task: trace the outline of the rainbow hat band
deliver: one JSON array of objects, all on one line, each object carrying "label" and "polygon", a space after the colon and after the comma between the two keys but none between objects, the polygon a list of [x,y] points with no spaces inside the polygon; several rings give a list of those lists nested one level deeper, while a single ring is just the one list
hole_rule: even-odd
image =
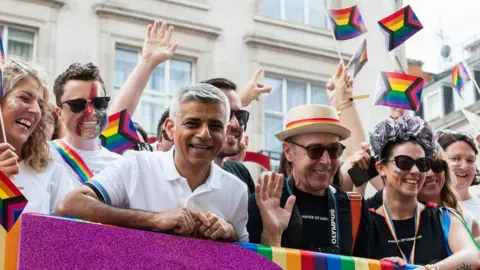
[{"label": "rainbow hat band", "polygon": [[331,133],[339,136],[341,141],[350,137],[351,131],[345,127],[341,126],[338,115],[338,113],[334,107],[322,105],[312,104],[310,105],[303,105],[292,108],[287,114],[287,124],[284,130],[279,132],[275,135],[281,142],[292,136],[309,133]]}]

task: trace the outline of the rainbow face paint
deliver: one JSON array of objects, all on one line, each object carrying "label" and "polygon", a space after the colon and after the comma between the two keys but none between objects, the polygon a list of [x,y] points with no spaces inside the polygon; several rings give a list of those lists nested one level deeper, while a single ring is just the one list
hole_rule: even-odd
[{"label": "rainbow face paint", "polygon": [[392,177],[395,181],[398,181],[400,177],[400,175],[402,172],[403,171],[397,168],[395,168],[393,172]]},{"label": "rainbow face paint", "polygon": [[[99,136],[106,126],[108,122],[107,111],[105,110],[99,110],[95,108],[90,100],[89,100],[84,111],[81,116],[77,121],[77,126],[76,131],[77,135],[85,139],[94,139]],[[98,89],[97,84],[95,81],[92,85],[90,93],[90,99],[98,97]]]}]

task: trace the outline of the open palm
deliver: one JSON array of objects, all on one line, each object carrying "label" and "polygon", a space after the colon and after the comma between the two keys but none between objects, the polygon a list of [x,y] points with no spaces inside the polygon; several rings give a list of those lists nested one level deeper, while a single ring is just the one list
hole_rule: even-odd
[{"label": "open palm", "polygon": [[143,58],[151,61],[155,66],[172,58],[178,45],[179,44],[170,44],[171,40],[174,30],[173,26],[168,27],[167,31],[167,23],[163,22],[161,27],[159,22],[155,21],[153,26],[149,25],[147,29],[147,33],[145,41],[143,46],[142,53]]},{"label": "open palm", "polygon": [[284,208],[280,207],[280,201],[284,180],[283,174],[278,174],[274,172],[271,172],[266,174],[262,174],[256,186],[255,193],[256,201],[261,215],[263,226],[263,230],[271,234],[281,234],[288,226],[295,201],[295,196],[291,195],[288,199]]}]

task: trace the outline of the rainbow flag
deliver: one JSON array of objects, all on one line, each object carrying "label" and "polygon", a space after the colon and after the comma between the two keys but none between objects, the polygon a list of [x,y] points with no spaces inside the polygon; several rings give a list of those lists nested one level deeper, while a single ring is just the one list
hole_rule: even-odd
[{"label": "rainbow flag", "polygon": [[27,200],[11,180],[2,172],[0,172],[0,223],[7,233],[15,224],[18,219],[22,213],[27,204]]},{"label": "rainbow flag", "polygon": [[356,76],[366,63],[368,62],[367,45],[366,39],[364,39],[356,53],[353,57],[352,63],[354,64],[354,73],[353,77],[355,78]]},{"label": "rainbow flag", "polygon": [[100,136],[101,144],[110,151],[115,152],[120,154],[129,149],[133,148],[137,144],[141,142],[138,136],[132,120],[127,110],[124,110],[109,116],[108,123],[106,128]]},{"label": "rainbow flag", "polygon": [[308,251],[275,247],[266,246],[249,243],[236,243],[244,248],[248,249],[272,261],[278,265],[283,269],[288,270],[370,270],[386,270],[415,269],[419,266],[412,265],[408,265],[405,267],[401,267],[395,264],[389,262],[369,259],[338,255],[312,252]]},{"label": "rainbow flag", "polygon": [[419,107],[423,90],[424,80],[420,77],[418,77],[401,73],[391,72],[381,72],[379,78],[379,83],[374,101],[374,105],[380,105],[408,110],[413,110],[417,111]]},{"label": "rainbow flag", "polygon": [[392,14],[379,21],[378,23],[385,37],[386,46],[389,52],[402,44],[409,38],[422,29],[423,27],[422,25],[410,6],[409,5],[404,8],[399,10]]},{"label": "rainbow flag", "polygon": [[342,9],[336,9],[328,10],[328,14],[334,34],[336,40],[346,40],[354,38],[368,31],[364,23],[361,15],[357,6],[354,6]]},{"label": "rainbow flag", "polygon": [[463,87],[465,83],[469,82],[471,79],[464,64],[463,63],[459,63],[452,68],[452,84],[455,89],[456,89],[460,96],[462,96],[461,93]]}]

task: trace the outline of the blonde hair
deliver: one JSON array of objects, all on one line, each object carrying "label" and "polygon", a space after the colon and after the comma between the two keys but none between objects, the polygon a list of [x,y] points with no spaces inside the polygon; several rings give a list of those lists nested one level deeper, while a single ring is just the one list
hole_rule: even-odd
[{"label": "blonde hair", "polygon": [[[47,167],[49,159],[49,149],[44,131],[46,126],[47,114],[47,107],[43,106],[41,114],[41,118],[37,126],[27,140],[22,146],[21,152],[21,156],[27,166],[39,172],[44,170]],[[3,84],[5,91],[5,97],[14,90],[21,81],[27,78],[32,78],[38,83],[43,90],[43,97],[46,102],[48,99],[48,90],[45,82],[41,76],[39,71],[19,61],[12,60],[2,67],[3,77]]]},{"label": "blonde hair", "polygon": [[463,217],[463,211],[459,200],[459,196],[455,189],[456,184],[456,180],[455,176],[449,167],[448,163],[441,158],[441,154],[442,150],[440,148],[439,151],[433,158],[435,160],[440,160],[443,162],[444,166],[445,183],[440,192],[441,202],[443,206],[450,207],[454,209]]}]

